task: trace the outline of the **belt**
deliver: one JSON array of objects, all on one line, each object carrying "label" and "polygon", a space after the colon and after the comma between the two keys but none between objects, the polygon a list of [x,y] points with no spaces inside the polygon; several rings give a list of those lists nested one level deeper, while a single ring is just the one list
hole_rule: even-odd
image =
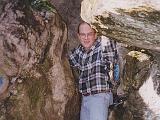
[{"label": "belt", "polygon": [[83,96],[96,95],[94,94],[105,93],[112,91],[109,89],[108,90],[98,91],[91,91],[91,93],[82,93]]}]

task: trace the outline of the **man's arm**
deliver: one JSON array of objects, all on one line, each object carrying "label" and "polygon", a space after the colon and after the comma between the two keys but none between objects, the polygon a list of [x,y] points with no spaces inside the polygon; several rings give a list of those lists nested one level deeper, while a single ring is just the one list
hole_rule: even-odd
[{"label": "man's arm", "polygon": [[78,67],[78,69],[80,65],[79,64],[78,59],[79,61],[79,56],[76,51],[76,49],[73,49],[73,50],[69,52],[68,57],[69,62],[71,67]]},{"label": "man's arm", "polygon": [[109,66],[108,68],[109,72],[110,82],[111,80],[112,84],[115,84],[114,78],[112,77],[114,77],[113,74],[114,65],[117,59],[118,59],[118,55],[116,43],[115,41],[109,39],[109,38],[102,36],[101,40],[102,42],[102,55],[104,59],[105,57],[105,61],[108,62]]},{"label": "man's arm", "polygon": [[76,49],[75,49],[71,51],[70,51],[68,55],[68,59],[70,64],[73,76],[76,82],[76,86],[78,85],[79,73],[80,75],[79,71],[80,73],[79,69],[79,65],[80,67],[78,60],[79,62],[79,56],[76,52]]}]

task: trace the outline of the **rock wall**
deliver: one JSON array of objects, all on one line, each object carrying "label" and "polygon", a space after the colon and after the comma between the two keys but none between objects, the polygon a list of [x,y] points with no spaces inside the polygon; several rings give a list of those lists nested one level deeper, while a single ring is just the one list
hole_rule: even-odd
[{"label": "rock wall", "polygon": [[93,0],[91,1],[87,0],[83,0],[81,10],[82,8],[81,13],[82,19],[93,25],[98,31],[101,34],[117,40],[118,41],[129,45],[151,50],[158,51],[160,51],[160,30],[159,26],[160,20],[159,18],[160,14],[160,1],[158,0],[138,0],[140,1],[132,0],[127,0],[123,1],[119,0],[115,0],[114,2],[111,0],[99,0]]},{"label": "rock wall", "polygon": [[[76,33],[77,26],[80,20],[80,6],[81,0],[76,1],[72,0],[50,0],[52,5],[45,1],[37,0],[31,0],[30,2],[27,0],[22,1],[18,0],[13,1],[9,0],[6,1],[2,0],[0,3],[0,78],[0,120],[41,120],[45,119],[50,120],[79,120],[79,98],[77,90],[75,88],[75,83],[66,58],[66,52],[74,47],[78,44]],[[93,1],[84,0],[81,6],[85,5],[87,9],[83,9],[81,14],[83,19],[91,23],[100,33],[123,43],[128,44],[125,53],[121,53],[123,62],[121,79],[123,79],[120,87],[127,93],[127,101],[121,106],[112,111],[111,110],[110,119],[115,120],[121,119],[125,120],[144,119],[144,112],[146,106],[138,92],[138,90],[148,76],[150,72],[151,61],[147,59],[141,62],[137,57],[142,55],[141,53],[149,54],[155,58],[153,62],[157,64],[158,72],[155,73],[154,86],[158,94],[160,93],[159,72],[160,67],[159,58],[159,33],[159,7],[155,7],[155,6],[159,5],[157,0],[150,1],[154,7],[157,11],[148,7],[141,9],[122,9],[126,3],[118,0],[113,2],[114,1],[107,0],[109,7],[105,7],[107,1],[99,0],[91,0]],[[136,50],[135,54],[131,55],[127,55],[130,50]],[[114,7],[115,4],[121,6],[117,9],[110,9],[110,7]],[[94,9],[94,7],[100,5],[100,9]],[[97,14],[101,10],[103,11],[101,15]],[[145,4],[142,1],[141,4],[135,4],[137,5]],[[130,2],[131,3],[135,3],[134,0]],[[95,17],[91,16],[96,13]],[[84,10],[86,14],[82,14]],[[137,47],[129,47],[133,45]],[[142,50],[142,48],[146,49],[148,50]],[[118,2],[122,4],[117,4]]]},{"label": "rock wall", "polygon": [[79,44],[79,42],[77,36],[77,27],[81,20],[80,12],[81,10],[81,1],[83,0],[75,0],[77,1],[73,0],[50,0],[53,5],[54,3],[54,5],[61,15],[63,19],[66,23],[68,28],[68,40],[67,42],[68,46],[68,50],[71,50],[72,49]]},{"label": "rock wall", "polygon": [[4,80],[9,81],[5,88],[5,94],[0,94],[1,98],[0,103],[0,119],[3,120],[45,120],[77,120],[79,115],[79,99],[77,91],[75,88],[74,80],[71,73],[68,62],[65,56],[65,52],[64,45],[67,39],[67,29],[66,25],[61,18],[53,6],[46,1],[33,1],[23,0],[25,1],[18,0],[12,1],[8,0],[4,5],[0,16],[0,69],[0,75]]}]

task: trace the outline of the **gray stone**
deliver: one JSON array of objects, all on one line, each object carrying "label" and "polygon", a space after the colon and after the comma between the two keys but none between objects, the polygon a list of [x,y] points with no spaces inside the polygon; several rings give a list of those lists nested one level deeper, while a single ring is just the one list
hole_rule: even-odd
[{"label": "gray stone", "polygon": [[90,23],[98,30],[99,34],[102,34],[111,38],[113,38],[118,41],[132,46],[136,46],[141,48],[148,49],[160,52],[160,25],[159,27],[160,21],[160,1],[156,0],[138,0],[140,1],[132,0],[127,0],[123,1],[117,0],[114,1],[110,0],[94,0],[90,1],[86,0],[83,0],[81,9],[81,15],[82,19],[89,23]]},{"label": "gray stone", "polygon": [[77,46],[79,43],[77,36],[77,29],[79,22],[80,24],[81,19],[80,15],[81,5],[81,1],[83,0],[75,0],[77,1],[73,0],[50,0],[51,2],[56,8],[61,15],[63,20],[66,22],[68,30],[68,34],[67,49],[70,50]]}]

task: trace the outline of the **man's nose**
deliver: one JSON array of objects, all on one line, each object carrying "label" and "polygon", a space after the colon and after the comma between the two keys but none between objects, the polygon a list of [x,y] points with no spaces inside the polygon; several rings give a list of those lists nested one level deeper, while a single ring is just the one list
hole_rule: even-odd
[{"label": "man's nose", "polygon": [[85,34],[85,39],[88,39],[88,34]]}]

